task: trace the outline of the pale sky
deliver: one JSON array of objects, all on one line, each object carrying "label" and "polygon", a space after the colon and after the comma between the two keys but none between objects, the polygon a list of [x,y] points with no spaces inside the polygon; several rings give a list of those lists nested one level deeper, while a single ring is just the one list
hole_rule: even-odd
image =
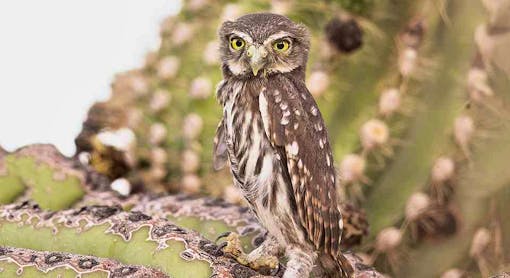
[{"label": "pale sky", "polygon": [[141,66],[147,52],[159,46],[159,24],[166,16],[178,12],[180,5],[180,0],[91,0],[81,1],[59,0],[2,0],[0,4],[0,146],[11,151],[26,144],[37,143],[52,143],[66,155],[72,155],[75,149],[74,139],[79,132],[88,109],[95,101],[107,99],[110,91],[110,83],[115,73]]}]

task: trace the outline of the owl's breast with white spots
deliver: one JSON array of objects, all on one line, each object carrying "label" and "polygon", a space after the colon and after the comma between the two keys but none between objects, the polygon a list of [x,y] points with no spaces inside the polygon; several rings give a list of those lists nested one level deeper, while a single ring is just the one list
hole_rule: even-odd
[{"label": "owl's breast with white spots", "polygon": [[274,151],[271,146],[265,135],[263,120],[258,109],[258,98],[254,98],[252,93],[247,88],[246,84],[240,82],[232,84],[232,90],[225,103],[224,108],[224,115],[227,145],[232,172],[247,199],[254,198],[265,191],[264,186],[269,183],[274,173],[273,161],[274,159]]}]

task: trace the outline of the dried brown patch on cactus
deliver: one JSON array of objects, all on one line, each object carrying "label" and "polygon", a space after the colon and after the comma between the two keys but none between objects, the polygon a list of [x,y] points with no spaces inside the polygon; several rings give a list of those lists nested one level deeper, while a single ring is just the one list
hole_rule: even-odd
[{"label": "dried brown patch on cactus", "polygon": [[343,248],[348,249],[361,244],[363,239],[368,235],[369,224],[368,224],[364,210],[356,207],[348,203],[343,203],[341,207],[344,229],[342,236],[341,244]]},{"label": "dried brown patch on cactus", "polygon": [[125,112],[121,107],[113,107],[107,102],[98,102],[91,106],[87,114],[86,120],[82,123],[82,130],[75,140],[75,144],[77,148],[77,153],[84,152],[90,152],[93,148],[91,141],[92,136],[98,133],[105,128],[117,129],[123,126],[123,121],[126,117]]},{"label": "dried brown patch on cactus", "polygon": [[325,28],[325,32],[329,43],[338,51],[346,53],[349,53],[361,47],[363,42],[363,32],[357,21],[351,17],[343,16],[338,18],[334,18],[328,22]]}]

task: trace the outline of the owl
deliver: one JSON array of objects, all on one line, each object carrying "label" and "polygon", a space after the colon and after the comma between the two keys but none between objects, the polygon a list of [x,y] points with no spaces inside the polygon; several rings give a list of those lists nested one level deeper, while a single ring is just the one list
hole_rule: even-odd
[{"label": "owl", "polygon": [[284,278],[308,277],[315,265],[322,269],[325,277],[350,277],[353,270],[339,250],[343,225],[342,218],[337,199],[336,176],[328,135],[319,109],[305,84],[305,72],[310,46],[309,33],[304,26],[293,22],[284,16],[267,13],[257,13],[243,16],[234,21],[223,22],[219,30],[220,50],[223,78],[217,88],[217,98],[223,109],[223,116],[218,126],[214,143],[214,167],[219,170],[229,161],[234,181],[260,222],[268,230],[268,238],[250,254],[243,253],[235,234],[230,234],[221,246],[224,251],[236,257],[238,261],[254,268],[279,266],[275,256],[282,253],[288,258]]}]

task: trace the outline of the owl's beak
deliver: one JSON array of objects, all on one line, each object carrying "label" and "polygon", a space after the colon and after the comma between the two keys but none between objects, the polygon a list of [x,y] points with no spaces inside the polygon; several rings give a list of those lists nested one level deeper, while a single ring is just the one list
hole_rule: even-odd
[{"label": "owl's beak", "polygon": [[261,68],[262,69],[266,62],[266,58],[268,53],[264,46],[260,46],[258,47],[254,45],[250,45],[247,50],[247,54],[250,59],[250,65],[252,69],[254,76],[258,76],[257,75]]}]

